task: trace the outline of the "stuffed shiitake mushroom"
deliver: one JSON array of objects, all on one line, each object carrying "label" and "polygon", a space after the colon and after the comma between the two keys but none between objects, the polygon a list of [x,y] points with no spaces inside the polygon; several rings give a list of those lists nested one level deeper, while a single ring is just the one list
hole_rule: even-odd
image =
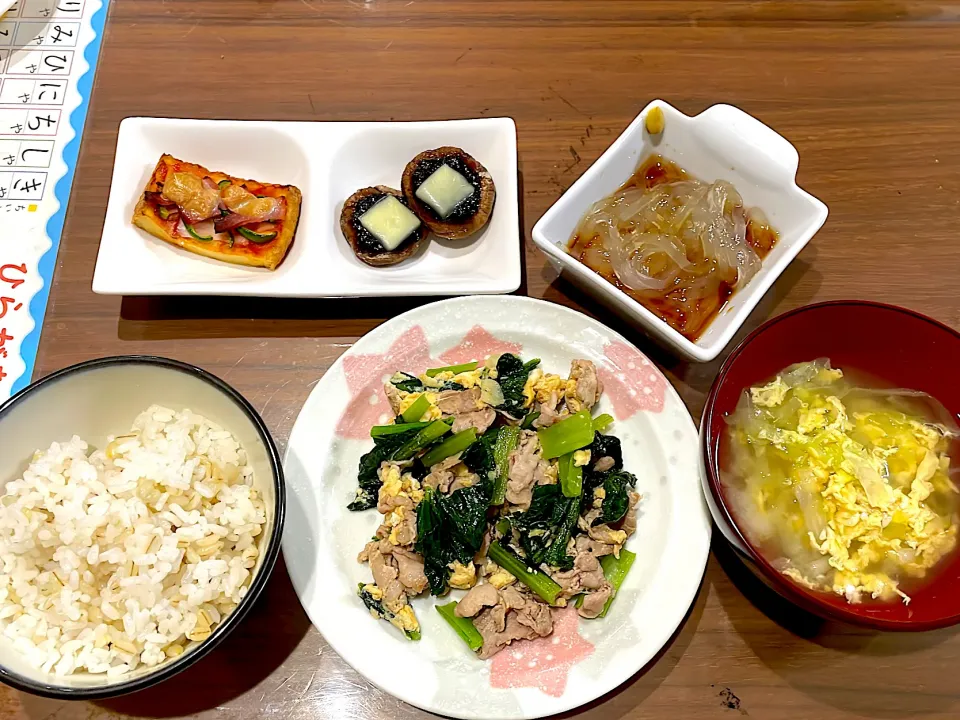
[{"label": "stuffed shiitake mushroom", "polygon": [[496,189],[491,175],[477,160],[458,147],[446,146],[420,153],[406,165],[402,178],[402,190],[409,206],[434,234],[444,239],[460,239],[476,233],[486,225],[492,212],[496,197]]},{"label": "stuffed shiitake mushroom", "polygon": [[386,266],[398,263],[413,255],[428,232],[428,228],[410,208],[403,194],[395,189],[385,186],[362,188],[347,199],[341,212],[340,225],[345,238],[359,259],[370,266]]}]

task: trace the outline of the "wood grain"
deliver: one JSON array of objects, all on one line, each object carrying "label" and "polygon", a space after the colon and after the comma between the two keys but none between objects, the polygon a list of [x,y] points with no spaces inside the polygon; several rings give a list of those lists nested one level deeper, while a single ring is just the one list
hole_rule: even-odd
[{"label": "wood grain", "polygon": [[[38,375],[91,357],[124,353],[156,353],[199,364],[233,383],[260,411],[282,446],[310,387],[350,344],[384,319],[421,301],[305,301],[113,298],[93,296],[90,284],[108,194],[118,123],[129,115],[292,120],[415,120],[508,115],[517,121],[522,179],[526,293],[582,309],[621,330],[665,369],[696,416],[719,364],[687,365],[671,357],[555,276],[528,240],[531,226],[651,98],[660,97],[692,115],[719,101],[736,104],[784,134],[800,150],[800,184],[831,206],[829,222],[754,311],[745,331],[783,310],[821,299],[868,298],[906,305],[960,328],[960,300],[955,285],[960,263],[960,138],[960,2],[871,2],[715,2],[600,0],[113,0],[37,365]],[[955,678],[960,642],[953,630],[919,635],[879,635],[823,625],[779,603],[752,582],[718,542],[702,587],[685,625],[657,660],[625,686],[582,711],[582,718],[774,718],[778,720],[945,719],[960,715],[960,690]],[[68,720],[140,717],[420,718],[426,715],[376,691],[341,661],[311,629],[281,565],[253,613],[223,646],[185,673],[160,687],[126,698],[93,704],[65,704],[0,690],[3,717]]]}]

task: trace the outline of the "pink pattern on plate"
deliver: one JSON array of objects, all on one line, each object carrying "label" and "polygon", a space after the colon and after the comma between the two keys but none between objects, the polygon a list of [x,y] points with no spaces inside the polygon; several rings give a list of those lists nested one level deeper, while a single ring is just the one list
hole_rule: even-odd
[{"label": "pink pattern on plate", "polygon": [[578,635],[579,617],[575,608],[569,607],[554,614],[554,631],[552,635],[534,640],[516,642],[498,653],[491,659],[490,682],[492,687],[502,689],[511,688],[534,687],[553,697],[561,697],[565,690],[569,673],[573,666],[593,653],[595,646]]},{"label": "pink pattern on plate", "polygon": [[481,326],[476,324],[467,334],[458,345],[451,348],[440,355],[440,360],[449,365],[460,364],[475,361],[483,361],[487,356],[508,353],[518,354],[522,350],[522,345],[499,340]]},{"label": "pink pattern on plate", "polygon": [[344,357],[344,372],[351,395],[351,399],[339,421],[336,432],[341,438],[364,439],[369,437],[370,428],[380,422],[381,416],[393,414],[383,390],[383,377],[392,375],[399,370],[415,374],[421,373],[435,363],[430,356],[428,341],[422,327],[414,326],[400,336],[384,354],[355,355]]},{"label": "pink pattern on plate", "polygon": [[597,371],[604,385],[604,395],[612,401],[616,420],[627,420],[639,411],[660,412],[664,405],[667,381],[658,368],[637,349],[624,343],[614,342],[605,346],[604,353],[610,362],[601,364]]}]

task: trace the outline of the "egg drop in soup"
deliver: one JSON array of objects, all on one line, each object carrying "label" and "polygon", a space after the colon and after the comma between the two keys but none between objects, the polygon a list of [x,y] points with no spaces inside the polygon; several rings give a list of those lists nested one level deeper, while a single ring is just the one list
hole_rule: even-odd
[{"label": "egg drop in soup", "polygon": [[910,602],[910,593],[923,583],[957,546],[958,493],[948,452],[958,430],[947,410],[928,394],[853,380],[824,359],[790,366],[769,383],[745,390],[735,412],[727,418],[726,467],[721,470],[723,491],[746,538],[778,570],[803,587],[844,596],[851,603],[873,600]]},{"label": "egg drop in soup", "polygon": [[735,186],[721,179],[710,184],[694,178],[673,163],[656,154],[645,161],[618,191],[594,204],[582,218],[568,246],[569,253],[650,310],[690,340],[697,341],[733,293],[747,283],[759,271],[761,263],[779,239],[760,210],[746,208]]}]

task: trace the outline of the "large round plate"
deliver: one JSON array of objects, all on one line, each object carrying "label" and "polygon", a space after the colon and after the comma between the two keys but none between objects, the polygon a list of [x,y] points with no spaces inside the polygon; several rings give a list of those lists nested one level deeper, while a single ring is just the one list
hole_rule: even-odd
[{"label": "large round plate", "polygon": [[[393,318],[365,336],[341,357],[321,379],[306,402],[292,431],[284,462],[288,493],[284,554],[294,586],[309,617],[330,644],[350,665],[381,689],[424,710],[459,718],[536,718],[564,711],[594,700],[630,678],[655,656],[680,624],[699,587],[707,558],[711,526],[699,484],[697,431],[679,396],[657,368],[626,340],[594,320],[564,307],[524,297],[466,297],[434,303]],[[553,637],[514,644],[486,662],[476,658],[433,609],[435,598],[415,599],[413,605],[422,625],[422,641],[410,642],[385,622],[373,620],[355,594],[358,583],[370,581],[369,569],[355,559],[382,517],[374,510],[354,514],[345,508],[355,493],[358,459],[372,446],[368,428],[390,416],[382,384],[397,369],[419,373],[428,367],[463,362],[508,350],[541,359],[544,370],[567,374],[571,360],[584,357],[596,363],[605,387],[599,410],[617,418],[610,430],[622,440],[625,467],[636,474],[642,495],[637,532],[628,545],[638,558],[606,619],[581,621],[572,607],[559,613]]]}]

